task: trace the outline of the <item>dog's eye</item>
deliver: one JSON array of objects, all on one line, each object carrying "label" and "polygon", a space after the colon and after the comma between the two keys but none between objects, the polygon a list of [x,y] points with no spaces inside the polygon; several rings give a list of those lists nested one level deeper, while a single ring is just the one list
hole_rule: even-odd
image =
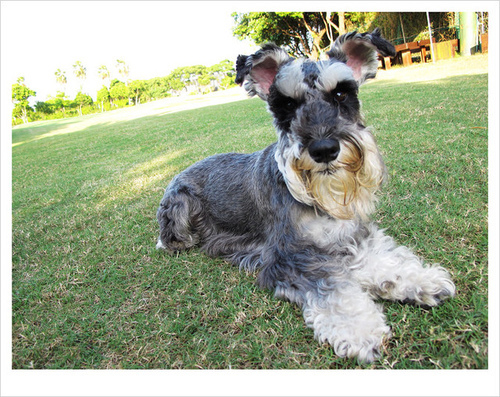
[{"label": "dog's eye", "polygon": [[348,96],[347,92],[341,91],[335,91],[334,93],[334,97],[336,101],[340,102],[344,102],[347,98]]},{"label": "dog's eye", "polygon": [[297,102],[293,99],[288,97],[284,104],[285,108],[288,110],[294,110],[297,106]]}]

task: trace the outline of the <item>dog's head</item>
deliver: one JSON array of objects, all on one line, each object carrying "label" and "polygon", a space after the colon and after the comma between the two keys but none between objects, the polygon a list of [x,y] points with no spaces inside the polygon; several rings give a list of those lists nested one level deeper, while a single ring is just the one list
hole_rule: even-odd
[{"label": "dog's head", "polygon": [[378,66],[378,54],[395,55],[394,47],[380,36],[377,28],[371,33],[349,33],[338,38],[327,53],[329,60],[315,62],[310,60],[292,58],[282,49],[272,44],[265,45],[252,56],[238,56],[236,82],[243,85],[250,95],[257,95],[267,102],[269,111],[273,116],[279,139],[276,160],[291,193],[297,200],[305,204],[317,207],[335,218],[351,219],[357,216],[365,219],[374,208],[375,194],[385,177],[385,167],[372,134],[364,127],[357,95],[359,86],[368,79],[375,77]]}]

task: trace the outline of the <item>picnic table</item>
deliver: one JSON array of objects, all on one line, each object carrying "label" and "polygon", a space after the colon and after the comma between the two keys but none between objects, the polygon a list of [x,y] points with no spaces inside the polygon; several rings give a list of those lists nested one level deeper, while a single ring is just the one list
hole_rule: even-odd
[{"label": "picnic table", "polygon": [[[400,44],[395,46],[396,53],[396,57],[401,61],[404,66],[408,66],[412,64],[412,59],[411,54],[415,52],[420,52],[422,62],[426,62],[427,52],[430,48],[430,38],[425,40],[415,41],[407,43]],[[432,42],[434,43],[437,41],[433,37]]]},{"label": "picnic table", "polygon": [[[425,40],[416,41],[395,45],[396,54],[395,59],[404,66],[408,66],[412,64],[412,53],[419,52],[422,62],[427,62],[427,56],[430,49],[431,41],[427,39]],[[454,39],[437,43],[434,37],[432,41],[434,56],[435,60],[447,59],[454,57],[459,44],[458,39]],[[382,67],[387,70],[391,68],[391,57],[385,57],[379,54],[379,60],[382,64]],[[483,42],[486,52],[488,44],[487,35]]]}]

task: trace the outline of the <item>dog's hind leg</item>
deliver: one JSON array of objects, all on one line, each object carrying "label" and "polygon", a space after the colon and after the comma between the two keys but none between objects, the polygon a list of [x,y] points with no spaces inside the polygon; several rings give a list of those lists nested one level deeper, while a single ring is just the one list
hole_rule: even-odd
[{"label": "dog's hind leg", "polygon": [[156,247],[158,249],[166,249],[170,251],[181,251],[192,247],[199,243],[200,239],[200,234],[199,225],[201,224],[202,208],[200,201],[191,194],[187,188],[168,187],[157,211],[157,218],[160,228],[160,233]]}]

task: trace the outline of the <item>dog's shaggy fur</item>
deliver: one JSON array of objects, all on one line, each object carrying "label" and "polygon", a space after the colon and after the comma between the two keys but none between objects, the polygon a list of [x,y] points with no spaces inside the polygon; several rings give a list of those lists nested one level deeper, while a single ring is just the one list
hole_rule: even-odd
[{"label": "dog's shaggy fur", "polygon": [[251,154],[223,154],[210,157],[192,166],[174,178],[167,188],[157,213],[160,230],[157,247],[177,252],[198,245],[209,255],[222,257],[246,270],[259,270],[258,282],[262,287],[274,289],[276,296],[297,303],[302,309],[306,324],[313,329],[317,341],[331,343],[337,355],[370,362],[379,356],[382,342],[390,333],[380,306],[373,302],[378,298],[414,302],[421,305],[433,306],[454,295],[455,287],[447,271],[437,265],[426,265],[407,248],[399,245],[368,219],[376,204],[376,194],[385,178],[386,169],[370,129],[364,126],[357,95],[358,87],[366,80],[375,76],[378,66],[377,53],[394,56],[394,49],[376,30],[369,34],[349,33],[339,38],[328,53],[329,60],[317,62],[289,57],[285,51],[271,44],[265,45],[253,55],[237,57],[237,82],[243,85],[250,95],[257,95],[267,102],[278,136],[278,141],[261,151]]}]

